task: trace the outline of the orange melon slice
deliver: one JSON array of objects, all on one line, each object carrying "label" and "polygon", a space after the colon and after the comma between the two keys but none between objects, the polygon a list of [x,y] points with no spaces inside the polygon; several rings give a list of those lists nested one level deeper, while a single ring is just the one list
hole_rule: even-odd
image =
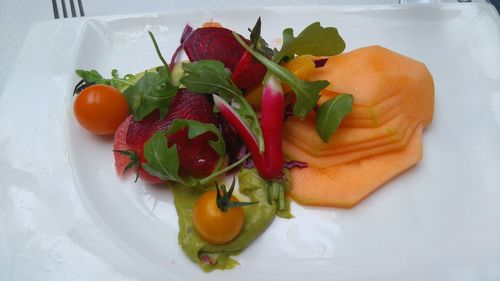
[{"label": "orange melon slice", "polygon": [[340,128],[333,134],[328,143],[323,142],[316,131],[315,127],[315,116],[312,114],[301,121],[300,119],[293,117],[289,118],[285,123],[283,135],[283,139],[293,142],[297,140],[308,146],[313,148],[318,151],[327,150],[370,141],[394,135],[397,132],[404,130],[408,117],[404,115],[399,115],[388,121],[380,127],[368,128]]},{"label": "orange melon slice", "polygon": [[[400,104],[402,99],[402,95],[394,95],[372,106],[365,106],[357,104],[355,100],[354,102],[352,112],[348,114],[345,118],[362,119],[370,119],[384,114]],[[325,90],[321,91],[321,97],[318,103],[321,104],[329,99],[338,95],[337,93],[332,92]]]},{"label": "orange melon slice", "polygon": [[346,208],[351,208],[372,192],[391,179],[414,165],[422,158],[422,128],[420,125],[414,132],[409,143],[405,149],[391,153],[383,154],[356,162],[334,166],[322,169],[314,167],[300,169],[294,167],[291,171],[292,189],[289,193],[289,196],[300,204],[337,207]]},{"label": "orange melon slice", "polygon": [[283,140],[283,149],[286,156],[290,159],[305,162],[310,166],[324,168],[336,165],[353,162],[359,160],[381,154],[389,153],[400,150],[405,148],[411,137],[413,131],[408,131],[401,140],[382,145],[371,147],[365,149],[357,150],[340,154],[328,155],[314,156],[302,150],[296,146],[285,140]]},{"label": "orange melon slice", "polygon": [[383,113],[379,115],[375,114],[370,118],[352,118],[347,116],[341,121],[340,127],[349,128],[369,128],[378,127],[382,125],[389,120],[402,113],[400,106],[395,106],[387,112]]},{"label": "orange melon slice", "polygon": [[368,149],[380,146],[402,141],[409,138],[415,129],[420,123],[422,121],[414,120],[416,119],[407,118],[404,127],[399,131],[395,131],[394,134],[386,137],[366,142],[345,146],[337,148],[322,150],[320,151],[298,140],[289,140],[289,143],[292,144],[301,150],[315,157],[320,157],[324,156],[335,155],[362,150]]},{"label": "orange melon slice", "polygon": [[326,90],[337,93],[347,93],[352,94],[356,105],[371,107],[393,96],[402,95],[402,99],[400,105],[404,113],[423,121],[424,128],[432,121],[434,108],[434,86],[432,77],[426,66],[422,63],[382,47],[378,46],[370,46],[331,57],[323,67],[315,69],[307,79],[311,81],[318,80],[326,80],[330,82]]},{"label": "orange melon slice", "polygon": [[[388,120],[403,112],[400,105],[401,103],[402,95],[395,95],[373,106],[365,106],[353,104],[352,112],[345,116],[341,123],[340,127],[378,127]],[[331,98],[339,94],[324,90],[321,93],[321,97],[318,103],[321,104]]]}]

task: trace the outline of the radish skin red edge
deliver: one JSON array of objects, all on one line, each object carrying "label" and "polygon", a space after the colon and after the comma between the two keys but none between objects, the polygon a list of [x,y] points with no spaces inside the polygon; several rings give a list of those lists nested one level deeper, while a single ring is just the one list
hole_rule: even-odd
[{"label": "radish skin red edge", "polygon": [[271,75],[270,75],[264,87],[261,105],[261,125],[264,141],[264,156],[263,167],[259,169],[256,162],[256,166],[261,176],[266,179],[273,179],[282,175],[284,160],[282,145],[282,136],[284,117],[285,98],[282,89],[281,84],[277,78]]},{"label": "radish skin red edge", "polygon": [[264,141],[264,150],[263,154],[259,153],[258,143],[256,138],[244,122],[241,117],[230,105],[217,95],[213,95],[215,104],[221,113],[236,130],[246,144],[252,156],[255,166],[261,177],[270,180],[281,176],[282,174],[284,159],[282,147],[282,132],[284,117],[284,113],[285,100],[282,88],[278,79],[270,75],[264,87],[262,100],[261,113],[261,124]]},{"label": "radish skin red edge", "polygon": [[246,144],[252,156],[260,155],[258,143],[256,138],[248,127],[241,118],[239,114],[224,100],[217,95],[213,95],[214,104],[216,105],[220,112],[226,119],[236,130],[242,138]]}]

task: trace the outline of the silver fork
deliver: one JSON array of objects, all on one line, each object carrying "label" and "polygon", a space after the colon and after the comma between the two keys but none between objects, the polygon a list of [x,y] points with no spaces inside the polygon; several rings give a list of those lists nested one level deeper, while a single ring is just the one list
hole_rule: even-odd
[{"label": "silver fork", "polygon": [[[76,17],[81,16],[81,17],[85,16],[84,10],[83,7],[82,0],[77,0],[79,15],[77,13],[75,5],[75,0],[60,0],[62,14],[64,18],[69,18],[67,9],[66,2],[69,1],[71,16],[72,17]],[[53,11],[55,20],[60,18],[59,8],[58,7],[57,0],[52,0]]]}]

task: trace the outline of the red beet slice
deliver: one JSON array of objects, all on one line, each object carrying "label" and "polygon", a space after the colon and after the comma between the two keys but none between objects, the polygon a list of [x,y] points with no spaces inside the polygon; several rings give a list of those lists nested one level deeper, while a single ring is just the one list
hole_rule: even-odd
[{"label": "red beet slice", "polygon": [[180,159],[180,176],[191,176],[199,178],[208,176],[214,169],[219,157],[217,153],[212,148],[208,143],[208,141],[218,139],[213,133],[206,133],[193,139],[189,139],[188,134],[188,129],[184,128],[174,134],[168,136],[168,142],[169,146],[176,144],[177,146],[178,152]]},{"label": "red beet slice", "polygon": [[245,51],[234,71],[232,75],[232,79],[236,86],[241,89],[248,89],[256,86],[261,83],[267,71],[267,69],[264,65],[254,58],[252,54],[246,51]]},{"label": "red beet slice", "polygon": [[[204,28],[199,28],[192,32],[190,36],[184,41],[184,50],[190,61],[207,60],[220,60],[228,68],[233,72],[239,62],[245,51],[245,50],[236,40],[233,35],[233,31],[220,27],[208,27]],[[248,44],[250,44],[248,40],[244,39]]]},{"label": "red beet slice", "polygon": [[215,118],[212,111],[212,104],[206,95],[192,93],[186,89],[180,89],[172,101],[169,108],[167,115],[164,119],[160,119],[159,112],[158,110],[153,111],[150,115],[146,116],[143,120],[139,121],[132,120],[128,129],[126,141],[127,145],[134,148],[142,148],[145,142],[155,133],[160,130],[167,131],[174,119],[187,119],[199,121],[205,123],[215,123]]},{"label": "red beet slice", "polygon": [[[180,89],[170,105],[168,115],[162,120],[160,120],[158,111],[155,111],[139,122],[132,119],[128,128],[126,143],[129,147],[137,151],[142,155],[142,151],[144,144],[152,135],[158,131],[167,131],[174,119],[185,119],[194,120],[205,123],[216,124],[216,120],[212,110],[212,103],[206,95],[200,94],[195,94],[185,89]],[[216,140],[216,136],[211,133],[205,133],[193,139],[188,138],[188,130],[185,128],[167,137],[169,146],[176,144],[178,149],[180,164],[180,174],[186,176],[204,177],[209,175],[214,169],[219,158],[218,155],[208,143],[211,140]]]}]

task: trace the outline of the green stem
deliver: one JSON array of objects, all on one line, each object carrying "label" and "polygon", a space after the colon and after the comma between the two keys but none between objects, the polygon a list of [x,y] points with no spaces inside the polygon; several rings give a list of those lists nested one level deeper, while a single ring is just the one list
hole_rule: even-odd
[{"label": "green stem", "polygon": [[229,171],[243,163],[250,155],[251,154],[246,154],[243,158],[232,164],[223,169],[213,173],[210,175],[204,178],[199,181],[199,184],[204,185],[208,183],[217,177]]},{"label": "green stem", "polygon": [[150,31],[148,31],[148,33],[150,36],[157,54],[164,65],[168,74],[169,79],[171,80],[171,75],[169,70],[169,66],[168,64],[162,55],[156,40],[152,32]]}]

